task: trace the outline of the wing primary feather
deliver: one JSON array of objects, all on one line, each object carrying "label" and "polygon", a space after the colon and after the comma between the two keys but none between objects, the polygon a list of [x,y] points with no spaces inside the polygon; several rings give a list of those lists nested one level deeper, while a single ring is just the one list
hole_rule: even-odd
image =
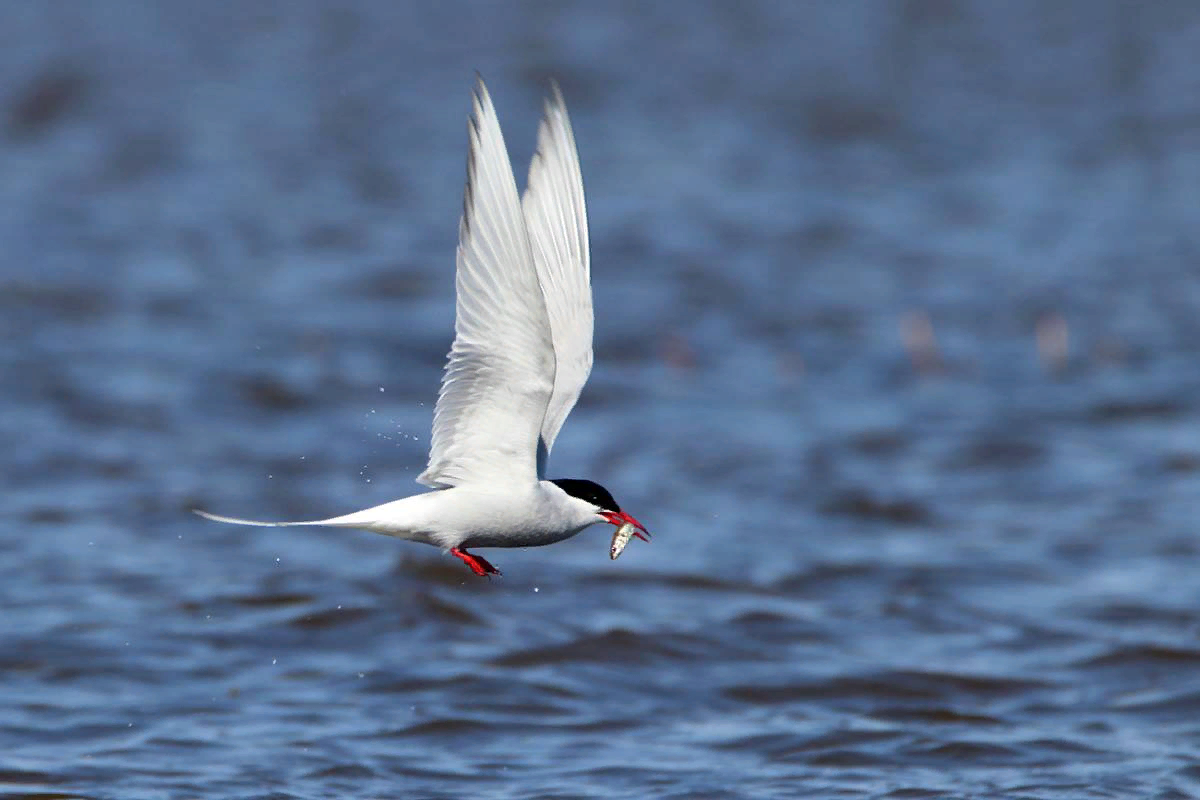
[{"label": "wing primary feather", "polygon": [[590,280],[589,238],[583,182],[576,146],[562,93],[557,83],[552,81],[550,95],[544,103],[535,154],[531,162],[522,207],[529,232],[533,258],[544,297],[553,340],[556,370],[554,387],[540,431],[538,465],[539,475],[544,477],[545,461],[566,418],[576,403],[591,371],[594,316]]}]

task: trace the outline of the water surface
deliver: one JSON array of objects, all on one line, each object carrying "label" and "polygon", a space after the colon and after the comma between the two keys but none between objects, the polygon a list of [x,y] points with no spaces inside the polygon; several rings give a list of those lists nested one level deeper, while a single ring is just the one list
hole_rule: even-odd
[{"label": "water surface", "polygon": [[[1196,580],[1200,469],[1196,47],[1200,13],[1191,3],[877,3],[443,6],[417,13],[389,3],[7,4],[0,11],[0,328],[4,333],[0,465],[7,503],[0,521],[0,796],[15,798],[1191,797],[1200,795],[1200,584]],[[597,314],[596,372],[553,453],[552,473],[597,479],[657,534],[610,563],[605,529],[550,548],[485,552],[506,574],[489,583],[434,549],[353,531],[239,529],[202,522],[188,508],[285,519],[337,514],[415,492],[453,317],[452,271],[472,70],[488,77],[516,161],[528,159],[546,79],[559,78],[571,109],[589,191]]]}]

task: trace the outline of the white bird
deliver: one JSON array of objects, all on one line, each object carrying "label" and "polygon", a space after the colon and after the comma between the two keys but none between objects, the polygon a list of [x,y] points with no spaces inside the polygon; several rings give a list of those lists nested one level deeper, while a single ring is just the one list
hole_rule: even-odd
[{"label": "white bird", "polygon": [[501,573],[469,548],[542,546],[564,540],[594,524],[633,525],[639,538],[648,539],[647,528],[620,508],[606,488],[583,479],[545,480],[545,462],[589,375],[592,364],[593,319],[588,232],[582,178],[570,122],[557,84],[545,104],[524,196],[519,198],[507,151],[490,96],[480,78],[473,95],[464,206],[457,251],[455,334],[434,415],[429,465],[416,480],[434,490],[334,518],[296,522],[263,522],[194,511],[209,520],[256,526],[316,525],[362,529],[444,548],[480,576]]}]

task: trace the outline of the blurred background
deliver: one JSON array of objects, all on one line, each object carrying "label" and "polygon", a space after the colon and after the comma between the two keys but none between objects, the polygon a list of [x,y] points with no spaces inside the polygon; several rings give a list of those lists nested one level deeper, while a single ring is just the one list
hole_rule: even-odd
[{"label": "blurred background", "polygon": [[[0,521],[0,797],[74,797],[1164,797],[1200,797],[1200,592],[1196,522],[1200,506],[1200,201],[1200,5],[1184,0],[555,3],[214,2],[11,3],[0,3],[0,442],[6,505]],[[453,267],[474,71],[487,79],[522,184],[549,80],[559,80],[571,114],[588,191],[597,323],[593,377],[556,446],[550,473],[598,480],[657,535],[611,562],[599,527],[552,548],[484,552],[506,575],[484,582],[435,549],[352,531],[240,529],[200,521],[190,508],[263,518],[325,517],[414,493],[453,324]]]}]

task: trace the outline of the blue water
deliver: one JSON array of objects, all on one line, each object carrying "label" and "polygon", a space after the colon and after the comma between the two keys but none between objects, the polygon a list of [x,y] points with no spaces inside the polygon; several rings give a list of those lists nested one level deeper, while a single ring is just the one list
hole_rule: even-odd
[{"label": "blue water", "polygon": [[[813,797],[1184,798],[1200,796],[1200,367],[1200,84],[1200,7],[1190,2],[897,2],[541,4],[200,2],[0,4],[0,480],[0,798],[772,798]],[[505,575],[489,583],[435,549],[353,531],[240,529],[201,521],[190,507],[269,518],[325,517],[417,492],[436,392],[453,325],[453,253],[461,204],[467,111],[475,69],[487,78],[522,176],[548,79],[559,79],[571,111],[588,190],[597,317],[595,372],[551,459],[552,474],[597,479],[656,534],[611,563],[605,529],[544,549],[482,551]]]}]

